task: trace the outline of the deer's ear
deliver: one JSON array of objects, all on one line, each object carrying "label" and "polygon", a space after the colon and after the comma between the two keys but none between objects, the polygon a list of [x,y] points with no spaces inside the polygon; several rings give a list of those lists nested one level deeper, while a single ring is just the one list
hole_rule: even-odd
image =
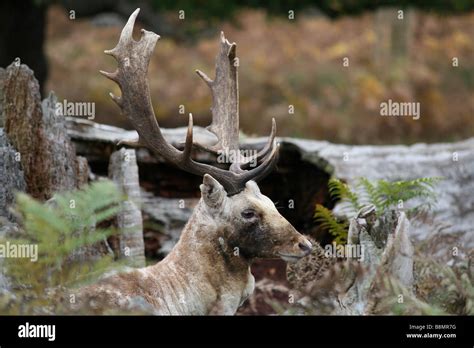
[{"label": "deer's ear", "polygon": [[223,203],[227,195],[227,193],[222,185],[216,180],[212,176],[205,174],[203,178],[203,182],[200,186],[202,197],[204,201],[208,206],[212,208],[216,208],[220,207]]}]

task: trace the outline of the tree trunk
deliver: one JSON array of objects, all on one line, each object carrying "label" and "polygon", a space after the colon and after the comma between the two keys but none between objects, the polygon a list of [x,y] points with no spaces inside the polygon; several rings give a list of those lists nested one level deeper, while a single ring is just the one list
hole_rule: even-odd
[{"label": "tree trunk", "polygon": [[8,0],[0,2],[0,66],[5,67],[17,58],[19,58],[21,63],[28,65],[35,73],[40,83],[40,90],[44,96],[43,90],[47,77],[48,71],[47,60],[43,48],[45,37],[47,2],[43,1],[26,0],[22,1]]},{"label": "tree trunk", "polygon": [[7,68],[3,91],[4,97],[4,115],[5,131],[14,148],[19,152],[27,186],[27,192],[37,199],[47,200],[56,192],[74,189],[87,180],[87,173],[82,172],[82,177],[78,178],[79,169],[74,146],[70,140],[66,130],[64,116],[58,113],[56,107],[57,100],[53,93],[41,103],[38,81],[34,77],[33,72],[25,65],[17,65],[13,63]]},{"label": "tree trunk", "polygon": [[126,200],[122,204],[122,208],[115,218],[115,223],[121,232],[118,236],[118,240],[116,244],[118,248],[114,251],[118,254],[119,258],[125,259],[127,264],[134,267],[144,267],[145,265],[142,216],[140,207],[141,201],[138,171],[136,160],[135,151],[128,149],[123,148],[113,153],[110,158],[109,169],[109,178],[114,181],[127,196]]}]

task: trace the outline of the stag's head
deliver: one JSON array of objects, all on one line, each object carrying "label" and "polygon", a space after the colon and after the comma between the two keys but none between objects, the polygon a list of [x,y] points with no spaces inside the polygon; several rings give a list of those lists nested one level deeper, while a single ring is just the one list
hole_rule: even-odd
[{"label": "stag's head", "polygon": [[[271,199],[261,193],[255,181],[248,181],[242,191],[229,197],[224,187],[211,176],[206,174],[201,185],[202,201],[208,213],[219,228],[216,232],[231,249],[238,248],[240,255],[249,260],[257,258],[272,258],[279,257],[289,262],[295,261],[310,253],[312,246],[310,242],[302,235],[279,213]],[[212,239],[216,236],[208,236]]]},{"label": "stag's head", "polygon": [[[134,24],[139,12],[138,8],[130,17],[121,34],[119,42],[115,48],[105,52],[118,60],[118,69],[112,73],[102,72],[105,76],[118,83],[122,92],[121,98],[110,94],[139,134],[139,142],[185,171],[205,177],[201,186],[202,200],[209,214],[225,232],[228,243],[232,246],[238,247],[243,256],[250,258],[263,257],[281,257],[289,261],[293,261],[309,253],[311,248],[310,242],[295,230],[287,220],[281,216],[270,199],[262,194],[255,182],[269,173],[277,162],[278,146],[275,140],[276,128],[275,120],[272,121],[272,129],[267,144],[257,153],[252,156],[243,156],[239,149],[238,67],[240,62],[236,56],[236,43],[230,43],[221,32],[219,52],[216,59],[216,72],[214,81],[198,69],[196,72],[210,88],[212,96],[212,123],[207,129],[215,135],[218,140],[213,144],[201,144],[193,142],[193,115],[189,115],[188,129],[185,142],[180,149],[167,142],[160,129],[151,104],[148,82],[146,76],[150,59],[156,43],[160,37],[154,33],[144,30],[139,41],[135,41],[132,36]],[[229,154],[231,158],[226,169],[194,161],[191,156],[193,149],[198,149],[220,155],[224,153]]]}]

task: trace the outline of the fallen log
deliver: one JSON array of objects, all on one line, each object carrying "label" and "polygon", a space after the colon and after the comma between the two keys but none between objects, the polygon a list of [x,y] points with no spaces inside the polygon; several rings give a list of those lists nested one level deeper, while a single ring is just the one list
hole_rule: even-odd
[{"label": "fallen log", "polygon": [[[278,167],[275,172],[262,182],[262,190],[281,206],[284,215],[298,228],[309,234],[315,234],[313,218],[315,204],[320,203],[332,208],[333,204],[325,187],[331,175],[353,185],[361,176],[371,180],[384,179],[389,181],[414,179],[422,177],[440,177],[444,179],[434,188],[439,202],[432,208],[432,214],[424,220],[415,221],[412,230],[412,236],[419,240],[425,239],[433,232],[458,235],[465,247],[474,248],[474,235],[471,230],[474,223],[474,144],[474,138],[452,143],[375,146],[357,146],[334,144],[322,141],[287,138],[278,138],[281,145]],[[195,198],[198,194],[199,180],[192,176],[178,176],[178,171],[169,166],[160,158],[152,156],[145,147],[136,148],[141,185],[159,197],[174,198]],[[93,122],[69,118],[67,125],[69,134],[75,143],[79,153],[89,159],[99,170],[101,161],[106,163],[111,150],[119,139],[136,137],[135,131],[127,131],[116,127],[99,125]],[[163,129],[163,134],[168,141],[177,147],[181,146],[186,134],[186,128]],[[258,149],[264,145],[264,138],[242,138],[242,149]],[[214,141],[213,137],[206,134],[204,129],[196,127],[195,135],[201,137],[200,143],[210,144]],[[184,192],[173,188],[178,185],[166,185],[168,177],[179,177],[186,188]],[[211,163],[216,159],[206,153],[197,153],[199,160]],[[168,172],[168,176],[159,173],[158,167]]]}]

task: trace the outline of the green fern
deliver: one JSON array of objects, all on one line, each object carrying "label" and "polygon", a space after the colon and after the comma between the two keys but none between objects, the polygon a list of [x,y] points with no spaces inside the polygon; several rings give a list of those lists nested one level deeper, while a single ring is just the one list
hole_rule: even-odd
[{"label": "green fern", "polygon": [[381,210],[384,200],[378,189],[378,185],[374,185],[371,181],[366,178],[360,178],[358,181],[358,187],[362,188],[360,195],[362,196],[361,199],[365,201],[375,205],[377,211]]},{"label": "green fern", "polygon": [[12,285],[13,292],[16,298],[15,302],[7,301],[0,301],[0,312],[4,314],[61,313],[66,311],[60,304],[53,301],[48,293],[52,289],[73,286],[89,281],[113,267],[118,267],[119,263],[115,262],[112,255],[102,257],[94,261],[86,261],[71,257],[74,253],[105,239],[117,231],[113,228],[95,228],[100,224],[105,222],[119,212],[121,203],[124,197],[119,192],[115,184],[104,180],[92,184],[81,190],[57,194],[47,203],[40,203],[24,193],[17,194],[15,210],[21,221],[22,234],[20,238],[2,240],[1,243],[37,245],[38,254],[37,261],[33,262],[28,258],[17,258],[5,259],[6,273]]},{"label": "green fern", "polygon": [[[415,199],[419,199],[421,203],[405,210],[409,217],[421,212],[429,210],[436,201],[436,196],[434,192],[434,187],[442,179],[436,177],[432,178],[420,178],[412,180],[391,182],[384,180],[379,180],[372,182],[366,178],[359,178],[355,186],[356,190],[352,190],[347,184],[336,178],[331,178],[328,183],[329,193],[332,199],[340,201],[341,206],[341,211],[349,218],[355,217],[358,211],[364,206],[370,204],[375,205],[377,215],[380,216],[384,212],[391,209],[400,208],[400,203],[402,203],[404,208],[406,203]],[[322,228],[327,229],[335,238],[336,242],[347,241],[348,219],[338,221],[334,216],[330,210],[318,204],[315,209],[315,221],[320,223]]]},{"label": "green fern", "polygon": [[433,178],[420,178],[412,180],[390,182],[383,180],[376,181],[375,185],[365,178],[359,179],[357,186],[368,199],[367,204],[375,204],[378,214],[388,209],[392,209],[402,204],[404,208],[406,203],[414,199],[421,199],[421,203],[409,209],[406,209],[406,213],[410,216],[422,211],[431,209],[432,204],[436,202],[436,196],[434,192],[434,186],[442,179],[435,177]]},{"label": "green fern", "polygon": [[332,198],[336,200],[339,200],[343,202],[347,202],[350,208],[356,212],[362,207],[359,201],[359,199],[356,193],[350,189],[348,185],[340,180],[335,178],[331,178],[328,183],[329,193]]},{"label": "green fern", "polygon": [[314,216],[316,222],[320,223],[321,227],[328,230],[330,234],[334,237],[334,242],[343,244],[347,243],[347,234],[348,224],[347,220],[343,221],[338,221],[334,216],[330,210],[323,206],[317,203]]}]

